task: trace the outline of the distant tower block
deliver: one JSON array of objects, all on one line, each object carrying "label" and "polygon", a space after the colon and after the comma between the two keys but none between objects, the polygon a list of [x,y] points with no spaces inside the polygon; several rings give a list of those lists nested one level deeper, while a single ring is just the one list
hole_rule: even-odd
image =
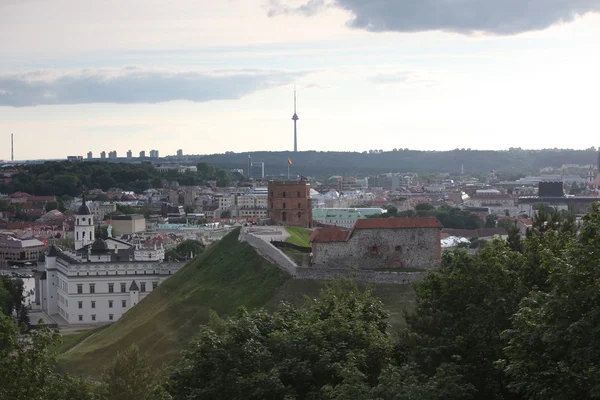
[{"label": "distant tower block", "polygon": [[292,118],[292,119],[294,122],[294,152],[297,152],[297,122],[299,119],[299,118],[296,112],[296,90],[294,87],[294,114]]},{"label": "distant tower block", "polygon": [[177,151],[177,157],[182,157],[183,155],[183,151],[184,150],[180,149],[178,150]]},{"label": "distant tower block", "polygon": [[11,161],[14,161],[14,134],[11,133]]},{"label": "distant tower block", "polygon": [[131,159],[133,156],[133,154],[131,150],[128,150],[126,154],[127,158],[127,159]]}]

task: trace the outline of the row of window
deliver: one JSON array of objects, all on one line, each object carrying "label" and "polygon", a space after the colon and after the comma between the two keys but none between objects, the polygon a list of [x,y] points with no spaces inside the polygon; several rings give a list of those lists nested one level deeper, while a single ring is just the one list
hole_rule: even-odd
[{"label": "row of window", "polygon": [[[282,192],[282,197],[285,198],[287,197],[287,192]],[[297,197],[301,197],[301,193],[299,190],[297,193]],[[270,192],[272,198],[273,196],[274,198],[274,192]],[[290,192],[290,196],[291,198],[291,194]]]},{"label": "row of window", "polygon": [[[91,321],[96,321],[96,316],[97,315],[93,314],[89,317],[91,317]],[[114,316],[113,314],[109,314],[108,316],[110,321],[114,320]],[[83,321],[83,315],[78,315],[78,319],[79,321]]]},{"label": "row of window", "polygon": [[[127,293],[126,283],[120,283],[120,293]],[[96,284],[91,283],[89,286],[89,293],[92,294],[96,293],[95,288]],[[140,282],[140,292],[146,292],[146,282]],[[108,283],[108,293],[114,293],[114,283]],[[77,294],[83,294],[83,284],[77,284]],[[157,282],[152,282],[152,288],[153,290],[157,288],[158,284]]]},{"label": "row of window", "polygon": [[[113,275],[119,275],[119,271],[115,269],[115,274]],[[137,270],[134,270],[134,275],[138,275]],[[117,261],[120,261],[120,257],[118,256],[116,257]],[[145,269],[143,272],[144,276],[145,274],[146,276],[147,272]],[[99,276],[99,272],[97,270],[95,276]],[[109,275],[109,271],[105,271],[105,275]],[[124,271],[126,272],[125,273],[121,275],[127,275],[129,271]],[[86,272],[86,276],[88,276],[91,274],[88,272]],[[156,274],[156,273],[155,269],[154,271],[153,269],[152,274]],[[77,276],[80,276],[80,272],[77,272]],[[152,255],[150,254],[148,258],[151,259]],[[134,260],[132,259],[134,258],[130,257],[130,261]],[[168,271],[169,274],[171,274],[171,271]],[[100,260],[101,256],[98,256]],[[103,256],[104,257],[109,257],[107,256]],[[149,260],[147,261],[151,261],[153,260]]]},{"label": "row of window", "polygon": [[[112,300],[108,300],[108,308],[113,308],[114,301]],[[122,308],[126,308],[127,306],[127,301],[125,300],[121,300],[122,306]],[[78,308],[81,309],[83,308],[83,301],[78,301]],[[91,308],[96,308],[96,301],[91,301]]]}]

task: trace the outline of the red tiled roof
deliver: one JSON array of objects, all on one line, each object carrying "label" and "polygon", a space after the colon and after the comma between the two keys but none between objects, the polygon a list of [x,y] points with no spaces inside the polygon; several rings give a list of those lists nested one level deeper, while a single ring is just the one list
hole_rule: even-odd
[{"label": "red tiled roof", "polygon": [[18,198],[29,197],[33,197],[33,196],[27,193],[23,192],[16,192],[10,195],[9,194],[9,198]]},{"label": "red tiled roof", "polygon": [[354,230],[359,229],[401,229],[424,228],[437,228],[442,229],[443,227],[441,223],[434,217],[415,217],[413,218],[370,218],[357,220],[354,226]]},{"label": "red tiled roof", "polygon": [[326,228],[321,228],[314,230],[309,239],[309,242],[323,243],[332,242],[345,242],[348,237],[350,232],[339,228],[333,227]]}]

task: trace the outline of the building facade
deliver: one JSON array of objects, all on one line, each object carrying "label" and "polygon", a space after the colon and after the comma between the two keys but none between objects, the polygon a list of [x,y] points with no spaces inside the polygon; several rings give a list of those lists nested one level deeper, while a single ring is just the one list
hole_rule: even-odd
[{"label": "building facade", "polygon": [[[84,201],[76,217],[80,222],[75,226],[76,246],[74,251],[51,247],[40,270],[43,274],[36,278],[36,301],[40,302],[43,310],[51,316],[58,315],[70,324],[88,324],[112,322],[118,319],[182,266],[183,262],[164,262],[165,248],[156,246],[146,247],[110,238],[103,240],[97,235],[90,236],[88,225],[94,228],[94,218]],[[85,243],[89,237],[94,237],[93,243]],[[91,218],[91,224],[86,224]]]},{"label": "building facade", "polygon": [[329,228],[317,229],[311,236],[310,240],[312,244],[312,265],[316,268],[354,268],[371,270],[376,269],[413,269],[428,270],[437,269],[441,262],[441,234],[442,224],[435,218],[374,218],[358,220],[351,231],[345,231],[339,228]]},{"label": "building facade", "polygon": [[125,215],[113,216],[111,219],[111,224],[116,233],[116,234],[120,235],[137,233],[146,232],[146,222],[144,216],[140,214],[132,214],[130,215]]},{"label": "building facade", "polygon": [[21,240],[13,237],[8,236],[0,239],[0,259],[12,264],[18,264],[30,262],[36,262],[47,249],[44,243],[36,239]]},{"label": "building facade", "polygon": [[267,217],[275,224],[295,226],[307,228],[311,228],[313,219],[312,214],[312,202],[310,190],[310,183],[305,181],[270,181],[268,185],[268,202]]}]

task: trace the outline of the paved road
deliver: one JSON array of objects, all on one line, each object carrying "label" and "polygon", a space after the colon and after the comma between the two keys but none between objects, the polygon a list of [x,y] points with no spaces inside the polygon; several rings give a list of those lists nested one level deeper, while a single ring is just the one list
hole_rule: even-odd
[{"label": "paved road", "polygon": [[253,227],[247,228],[246,232],[251,233],[255,236],[264,240],[268,242],[273,241],[285,241],[290,235],[285,228],[281,227],[257,227]]}]

